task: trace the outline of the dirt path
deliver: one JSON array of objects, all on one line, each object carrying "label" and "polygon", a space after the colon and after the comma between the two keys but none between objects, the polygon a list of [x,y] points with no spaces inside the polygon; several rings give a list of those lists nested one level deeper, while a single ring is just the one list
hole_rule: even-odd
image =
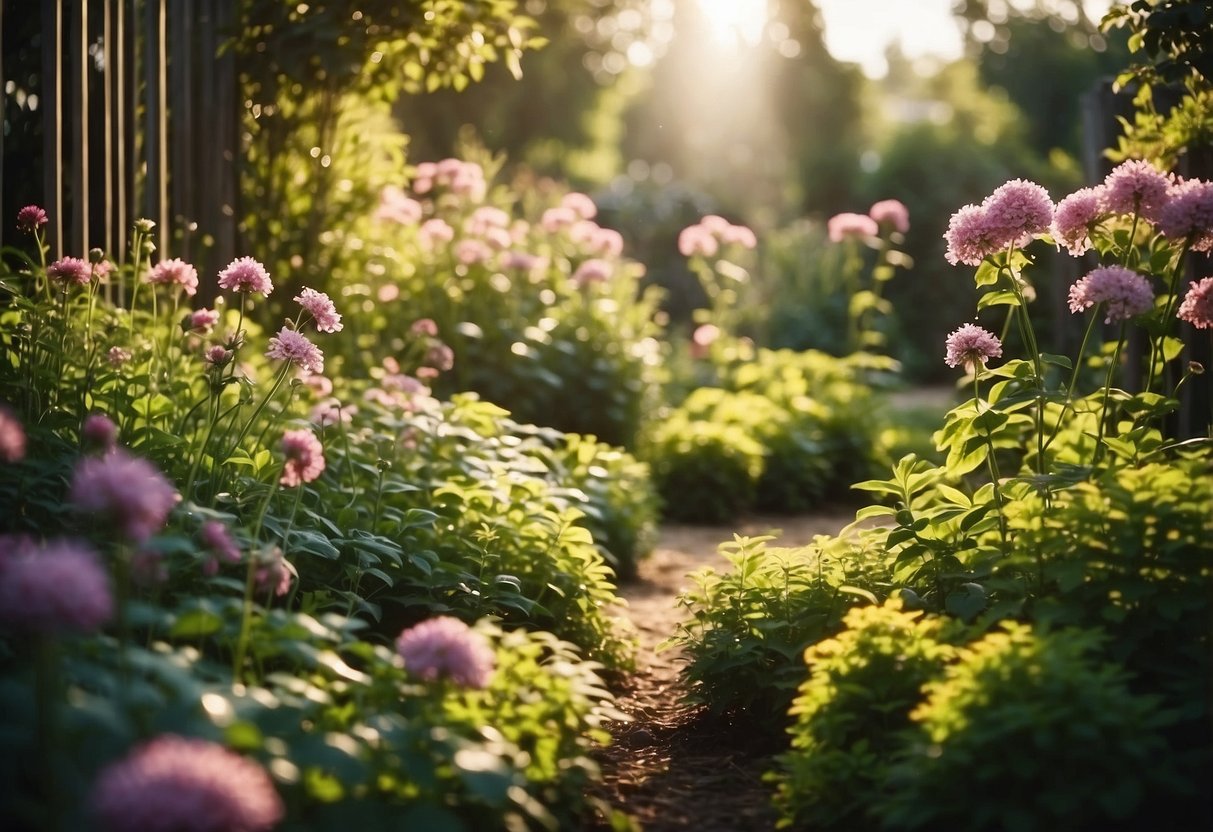
[{"label": "dirt path", "polygon": [[775,819],[769,805],[769,792],[761,779],[770,758],[737,747],[736,743],[721,739],[698,722],[696,711],[682,703],[677,650],[655,652],[656,646],[673,634],[686,612],[675,604],[676,595],[687,583],[687,575],[705,566],[720,568],[728,565],[716,552],[718,543],[732,539],[732,534],[759,535],[782,529],[777,546],[797,546],[810,542],[818,534],[834,534],[854,519],[852,511],[840,509],[794,518],[755,517],[734,527],[664,526],[655,553],[641,564],[639,580],[622,587],[620,593],[629,603],[626,613],[636,628],[639,641],[638,668],[617,703],[634,721],[612,726],[615,742],[600,755],[605,785],[603,797],[635,820],[645,832],[692,830],[699,832],[761,832],[773,829]]}]

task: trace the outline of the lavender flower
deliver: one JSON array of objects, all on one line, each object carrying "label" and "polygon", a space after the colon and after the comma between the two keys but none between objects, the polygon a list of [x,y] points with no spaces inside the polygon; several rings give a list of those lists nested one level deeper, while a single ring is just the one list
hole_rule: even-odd
[{"label": "lavender flower", "polygon": [[118,433],[118,427],[108,416],[102,413],[92,413],[83,421],[81,436],[85,443],[106,453],[115,449],[117,445]]},{"label": "lavender flower", "polygon": [[303,483],[313,481],[319,477],[326,467],[322,443],[308,430],[288,430],[283,434],[282,447],[285,457],[285,465],[280,481],[285,487],[297,487]]},{"label": "lavender flower", "polygon": [[1052,223],[1054,212],[1054,205],[1047,191],[1039,185],[1022,179],[1015,179],[1001,185],[982,202],[988,231],[999,249],[1012,245],[1023,246],[1035,235],[1047,231]]},{"label": "lavender flower", "polygon": [[62,284],[70,284],[85,285],[89,284],[92,278],[93,268],[91,264],[81,258],[71,257],[63,257],[50,264],[47,268],[48,277]]},{"label": "lavender flower", "polygon": [[1106,266],[1094,270],[1074,283],[1069,290],[1069,307],[1072,313],[1078,314],[1100,303],[1105,303],[1105,323],[1121,322],[1149,311],[1153,307],[1154,295],[1148,279],[1139,274],[1121,266]]},{"label": "lavender flower", "polygon": [[945,364],[954,368],[963,365],[967,368],[980,363],[984,368],[989,358],[999,358],[1002,353],[1002,345],[998,338],[988,331],[973,324],[965,324],[949,335],[946,341]]},{"label": "lavender flower", "polygon": [[241,552],[226,525],[218,520],[209,520],[204,522],[199,531],[199,539],[209,554],[203,565],[203,572],[207,575],[214,575],[218,570],[220,561],[231,563],[239,563],[242,557]]},{"label": "lavender flower", "polygon": [[396,643],[397,651],[403,659],[406,670],[424,680],[430,681],[440,678],[448,678],[465,687],[484,688],[490,683],[494,665],[494,653],[484,636],[470,629],[464,622],[452,617],[440,616],[422,622],[402,632]]},{"label": "lavender flower", "polygon": [[285,360],[298,366],[305,372],[322,373],[324,368],[324,359],[322,351],[303,335],[285,326],[277,334],[269,339],[266,356],[272,359]]},{"label": "lavender flower", "polygon": [[221,288],[226,290],[244,294],[260,294],[267,297],[273,290],[273,285],[269,275],[264,266],[253,258],[245,256],[234,260],[218,274],[218,283]]},{"label": "lavender flower", "polygon": [[1050,232],[1058,243],[1065,246],[1071,255],[1080,256],[1091,248],[1090,234],[1094,226],[1105,215],[1104,202],[1104,191],[1102,187],[1080,189],[1058,202]]},{"label": "lavender flower", "polygon": [[313,318],[317,330],[328,333],[334,333],[340,331],[343,327],[340,314],[336,311],[335,306],[327,294],[319,292],[306,287],[294,300]]},{"label": "lavender flower", "polygon": [[831,242],[840,242],[847,239],[867,239],[878,235],[879,229],[877,222],[871,216],[856,213],[846,212],[834,215],[827,221],[827,233]]},{"label": "lavender flower", "polygon": [[191,297],[196,294],[198,286],[198,277],[196,269],[191,265],[177,258],[160,261],[149,272],[145,278],[146,283],[157,285],[179,286],[184,290],[185,294]]},{"label": "lavender flower", "polygon": [[1177,317],[1191,324],[1198,329],[1206,329],[1213,328],[1213,277],[1205,277],[1199,281],[1192,283],[1178,309]]},{"label": "lavender flower", "polygon": [[284,815],[284,806],[265,770],[258,764],[210,741],[165,734],[139,746],[126,757],[104,768],[94,785],[90,800],[92,811],[107,832],[260,832],[274,827]]},{"label": "lavender flower", "polygon": [[126,538],[141,543],[163,528],[170,512],[180,497],[162,473],[146,460],[132,456],[118,447],[105,456],[84,458],[75,467],[68,499],[78,511],[99,516],[113,523]]},{"label": "lavender flower", "polygon": [[1120,164],[1106,176],[1103,187],[1105,208],[1110,212],[1129,215],[1135,213],[1148,218],[1154,217],[1156,213],[1168,200],[1168,191],[1171,183],[1169,177],[1147,161],[1129,160]]},{"label": "lavender flower", "polygon": [[61,541],[50,543],[40,550],[28,544],[13,546],[14,550],[0,558],[0,622],[23,631],[55,634],[96,632],[112,617],[114,608],[108,574],[90,548],[79,542]]},{"label": "lavender flower", "polygon": [[587,260],[581,263],[574,272],[571,278],[572,283],[578,288],[594,283],[602,283],[609,279],[612,273],[612,267],[607,261],[595,258]]},{"label": "lavender flower", "polygon": [[19,230],[28,233],[33,233],[42,226],[48,223],[48,216],[45,210],[38,206],[34,205],[28,205],[19,210],[17,216],[17,226]]},{"label": "lavender flower", "polygon": [[1213,183],[1201,180],[1193,179],[1179,182],[1170,190],[1168,200],[1157,212],[1156,222],[1164,235],[1175,240],[1190,239],[1190,246],[1194,251],[1205,252],[1213,251]]}]

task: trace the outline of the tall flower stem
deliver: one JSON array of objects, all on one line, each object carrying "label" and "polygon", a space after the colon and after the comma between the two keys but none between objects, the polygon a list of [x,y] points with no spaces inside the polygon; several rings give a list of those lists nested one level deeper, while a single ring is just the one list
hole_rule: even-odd
[{"label": "tall flower stem", "polygon": [[1190,247],[1192,238],[1190,234],[1185,241],[1176,262],[1169,284],[1166,302],[1159,332],[1156,338],[1151,341],[1150,360],[1147,376],[1147,380],[1144,390],[1148,392],[1152,390],[1160,356],[1165,364],[1164,342],[1170,331],[1176,302],[1178,298],[1178,283],[1183,270],[1183,264]]},{"label": "tall flower stem", "polygon": [[[996,451],[991,433],[986,429],[985,436],[989,449],[989,453],[987,457],[987,465],[991,480],[996,509],[998,513],[1000,534],[1004,550],[1006,549],[1008,538],[1004,508],[1004,503],[1000,484],[1001,478],[996,456]],[[981,362],[974,362],[974,409],[978,419],[981,414],[980,377],[982,367]]]},{"label": "tall flower stem", "polygon": [[1057,436],[1063,421],[1069,409],[1072,405],[1074,397],[1074,391],[1078,381],[1078,377],[1090,338],[1094,330],[1098,317],[1099,310],[1098,304],[1087,324],[1073,367],[1070,380],[1068,385],[1066,398],[1061,412],[1053,429],[1044,445],[1044,451],[1048,449]]},{"label": "tall flower stem", "polygon": [[1126,322],[1121,321],[1118,339],[1114,354],[1107,371],[1099,415],[1095,451],[1094,449],[1092,464],[1097,464],[1102,456],[1104,433],[1111,387],[1114,375],[1119,363],[1121,353],[1125,339]]},{"label": "tall flower stem", "polygon": [[286,463],[284,462],[269,489],[259,509],[253,532],[251,536],[252,546],[247,556],[246,578],[242,609],[241,626],[233,659],[232,674],[235,681],[240,682],[246,655],[251,628],[257,561],[255,552],[258,546],[259,537],[268,508],[279,487]]},{"label": "tall flower stem", "polygon": [[1031,354],[1037,390],[1035,416],[1035,429],[1037,449],[1037,473],[1043,476],[1045,472],[1044,446],[1044,413],[1045,383],[1042,358],[1031,322],[1027,312],[1027,302],[1018,278],[1011,265],[1011,259],[1014,252],[1014,244],[1008,248],[1006,270],[1011,284],[1011,288],[1019,304],[1013,313],[1025,346]]}]

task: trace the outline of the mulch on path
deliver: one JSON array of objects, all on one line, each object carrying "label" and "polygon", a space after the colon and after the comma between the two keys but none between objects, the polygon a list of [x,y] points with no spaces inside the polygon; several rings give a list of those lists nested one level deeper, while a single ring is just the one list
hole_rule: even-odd
[{"label": "mulch on path", "polygon": [[810,542],[818,534],[835,534],[854,519],[853,513],[840,509],[796,518],[755,517],[736,527],[664,526],[655,553],[640,564],[639,579],[620,588],[620,594],[629,604],[624,612],[635,627],[639,643],[636,673],[626,682],[616,705],[633,721],[610,725],[614,741],[597,755],[604,773],[600,797],[629,816],[646,832],[693,830],[700,832],[760,832],[774,829],[775,815],[770,806],[770,792],[761,775],[771,767],[770,751],[746,746],[744,727],[709,725],[695,708],[683,703],[678,650],[655,651],[674,631],[687,612],[676,605],[676,595],[689,583],[687,575],[707,566],[725,570],[729,565],[717,552],[718,544],[732,539],[733,533],[752,536],[783,530],[772,546],[799,546]]}]

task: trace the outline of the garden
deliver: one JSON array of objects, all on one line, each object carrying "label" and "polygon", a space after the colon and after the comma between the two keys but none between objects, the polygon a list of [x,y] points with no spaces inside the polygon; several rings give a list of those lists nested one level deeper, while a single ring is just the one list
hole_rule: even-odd
[{"label": "garden", "polygon": [[148,832],[579,830],[1193,830],[1213,827],[1213,45],[1213,5],[1192,0],[1116,3],[1098,20],[1074,2],[970,2],[952,10],[965,54],[928,64],[890,46],[886,76],[871,77],[827,52],[828,2],[523,0],[304,3],[275,0],[71,2],[3,14],[3,234],[0,249],[0,830]]}]

